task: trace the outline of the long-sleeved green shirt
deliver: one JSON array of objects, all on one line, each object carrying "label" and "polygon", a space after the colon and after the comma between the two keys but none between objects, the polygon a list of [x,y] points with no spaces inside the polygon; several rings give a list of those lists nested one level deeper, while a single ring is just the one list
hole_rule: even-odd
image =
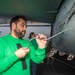
[{"label": "long-sleeved green shirt", "polygon": [[30,59],[32,59],[35,63],[39,63],[44,59],[45,55],[45,48],[43,49],[38,48],[36,51],[33,46],[30,46],[30,51],[29,52],[25,57],[27,68],[28,69],[23,70],[22,68],[22,64],[21,59],[16,56],[14,52],[17,50],[17,43],[21,44],[23,48],[24,47],[28,47],[30,44],[28,40],[18,39],[13,37],[9,34],[0,38],[0,75],[30,75]]},{"label": "long-sleeved green shirt", "polygon": [[[36,50],[38,47],[38,45],[35,39],[31,38],[30,37],[31,42],[30,40],[31,43],[34,47]],[[34,40],[31,40],[32,39]]]}]

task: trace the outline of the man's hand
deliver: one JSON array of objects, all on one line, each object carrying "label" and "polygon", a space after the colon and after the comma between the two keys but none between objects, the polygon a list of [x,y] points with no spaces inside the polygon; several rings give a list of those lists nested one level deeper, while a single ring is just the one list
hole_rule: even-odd
[{"label": "man's hand", "polygon": [[29,48],[19,48],[16,52],[15,50],[15,54],[18,58],[22,58],[29,52]]},{"label": "man's hand", "polygon": [[46,42],[47,37],[46,36],[42,34],[38,34],[36,37],[36,40],[38,44],[38,47],[42,49],[45,48],[47,41]]}]

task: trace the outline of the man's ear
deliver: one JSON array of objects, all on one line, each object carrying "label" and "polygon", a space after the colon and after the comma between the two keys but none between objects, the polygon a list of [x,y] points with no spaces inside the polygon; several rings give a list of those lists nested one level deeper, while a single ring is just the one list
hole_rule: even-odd
[{"label": "man's ear", "polygon": [[12,23],[12,29],[14,30],[16,26],[16,24],[14,23]]}]

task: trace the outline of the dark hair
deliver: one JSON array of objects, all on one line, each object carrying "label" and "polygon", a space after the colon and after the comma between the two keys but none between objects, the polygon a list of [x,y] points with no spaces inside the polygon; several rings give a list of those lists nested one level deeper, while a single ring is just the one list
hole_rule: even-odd
[{"label": "dark hair", "polygon": [[30,39],[32,36],[33,35],[36,33],[32,32],[30,33],[28,38]]},{"label": "dark hair", "polygon": [[20,15],[13,17],[10,22],[10,29],[12,27],[12,23],[17,23],[19,19],[20,18],[25,19],[23,20],[27,21],[26,17],[21,15]]}]

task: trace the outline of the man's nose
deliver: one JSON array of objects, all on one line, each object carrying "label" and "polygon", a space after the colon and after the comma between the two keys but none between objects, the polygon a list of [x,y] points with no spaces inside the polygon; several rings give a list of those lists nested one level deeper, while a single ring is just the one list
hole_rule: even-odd
[{"label": "man's nose", "polygon": [[28,29],[27,28],[27,26],[24,26],[24,30]]}]

